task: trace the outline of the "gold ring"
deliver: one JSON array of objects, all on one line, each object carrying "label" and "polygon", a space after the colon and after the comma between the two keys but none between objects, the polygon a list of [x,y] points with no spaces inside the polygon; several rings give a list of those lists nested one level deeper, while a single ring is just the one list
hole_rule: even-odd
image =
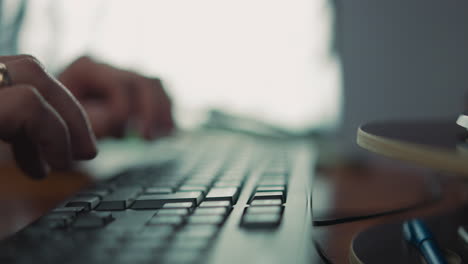
[{"label": "gold ring", "polygon": [[0,87],[7,86],[11,85],[11,79],[8,73],[8,71],[6,65],[4,63],[0,63]]}]

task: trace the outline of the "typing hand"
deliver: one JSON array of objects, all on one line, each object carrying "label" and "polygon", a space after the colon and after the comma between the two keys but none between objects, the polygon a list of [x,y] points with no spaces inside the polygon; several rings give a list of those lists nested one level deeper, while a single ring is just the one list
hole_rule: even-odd
[{"label": "typing hand", "polygon": [[97,151],[93,134],[85,113],[77,101],[62,84],[46,72],[40,63],[33,57],[26,55],[17,56],[0,56],[0,62],[5,64],[12,84],[0,88],[0,139],[11,143],[14,156],[19,166],[25,173],[34,178],[45,178],[49,166],[55,169],[62,170],[70,167],[73,159],[90,159],[96,156]]},{"label": "typing hand", "polygon": [[104,64],[96,62],[88,57],[81,57],[75,61],[59,75],[59,79],[78,99],[88,114],[95,133],[98,138],[109,136],[118,137],[123,136],[128,125],[135,125],[139,134],[146,139],[152,139],[160,135],[167,134],[174,126],[171,108],[171,102],[159,79],[151,79],[132,72],[123,70]]}]

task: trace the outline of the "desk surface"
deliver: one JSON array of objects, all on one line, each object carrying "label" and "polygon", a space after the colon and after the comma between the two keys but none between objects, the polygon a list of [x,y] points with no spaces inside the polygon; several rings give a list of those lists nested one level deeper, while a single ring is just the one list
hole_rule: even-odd
[{"label": "desk surface", "polygon": [[[0,167],[0,209],[2,213],[0,220],[0,237],[4,237],[15,232],[32,221],[70,195],[89,183],[89,179],[86,175],[78,173],[72,173],[54,174],[42,181],[36,181],[25,178],[17,169],[10,165]],[[375,225],[406,218],[417,215],[429,215],[460,206],[466,199],[465,189],[461,187],[458,179],[447,178],[443,180],[442,189],[442,199],[430,204],[413,210],[341,224],[319,226],[314,229],[314,240],[324,256],[333,263],[347,263],[349,255],[350,243],[353,237],[361,231]],[[348,168],[334,168],[325,173],[333,173],[333,179],[330,183],[329,194],[333,199],[328,200],[328,205],[331,211],[346,208],[359,211],[367,207],[362,202],[362,192],[373,187],[375,193],[386,186],[382,182],[388,181],[388,173],[390,164],[373,166],[372,169],[362,171],[358,174],[369,182],[366,186],[362,186],[362,180],[353,181],[348,177],[356,177],[356,171]],[[409,191],[395,204],[394,196],[398,195],[397,191],[394,193],[386,191],[387,195],[382,195],[379,200],[373,201],[372,207],[377,209],[381,206],[385,207],[405,204],[404,200],[416,200]],[[403,177],[396,177],[401,184],[407,184],[408,188],[420,189],[419,181],[414,179],[426,173],[426,170],[411,170],[411,174],[404,170],[399,170]],[[346,193],[346,200],[340,194]],[[399,173],[393,169],[392,172]]]},{"label": "desk surface", "polygon": [[[371,227],[386,223],[391,223],[418,216],[418,217],[434,215],[449,211],[460,207],[466,203],[468,195],[463,183],[459,178],[445,177],[441,177],[441,199],[433,203],[407,211],[399,212],[392,214],[339,224],[318,227],[314,229],[314,240],[321,250],[323,255],[332,263],[348,263],[351,243],[352,239],[361,232]],[[354,189],[357,195],[364,190],[359,188],[358,184],[348,181],[346,185],[340,186],[337,188]],[[342,199],[337,199],[335,204],[329,206],[331,207],[345,206],[354,202],[352,201],[345,201]],[[348,170],[341,170],[341,178],[352,177],[352,172]],[[391,197],[381,198],[382,205],[389,203],[393,200]],[[384,165],[381,169],[383,174],[385,174],[386,168]],[[396,189],[394,196],[398,196],[398,192]],[[365,177],[375,177],[370,174]],[[427,173],[423,169],[420,173]],[[408,199],[415,199],[409,196],[407,196]],[[378,173],[374,169],[372,173]],[[338,189],[334,192],[340,193]]]},{"label": "desk surface", "polygon": [[17,231],[26,225],[30,223],[55,206],[66,198],[92,182],[85,174],[73,172],[61,173],[53,173],[45,179],[40,181],[30,179],[25,176],[12,164],[2,164],[0,167],[0,209],[2,216],[0,219],[0,239]]}]

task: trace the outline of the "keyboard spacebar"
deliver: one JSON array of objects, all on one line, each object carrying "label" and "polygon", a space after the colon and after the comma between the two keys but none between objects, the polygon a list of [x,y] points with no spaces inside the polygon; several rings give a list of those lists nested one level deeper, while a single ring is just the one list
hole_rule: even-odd
[{"label": "keyboard spacebar", "polygon": [[132,206],[133,209],[153,209],[162,208],[166,203],[185,202],[191,202],[193,207],[200,203],[203,198],[203,192],[181,192],[179,193],[168,194],[152,195],[142,195],[138,197],[135,201]]}]

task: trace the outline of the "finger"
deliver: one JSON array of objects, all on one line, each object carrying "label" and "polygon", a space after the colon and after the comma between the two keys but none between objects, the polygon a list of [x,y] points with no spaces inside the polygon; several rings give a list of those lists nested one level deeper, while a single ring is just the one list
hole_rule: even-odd
[{"label": "finger", "polygon": [[125,83],[121,79],[119,71],[107,65],[96,63],[88,58],[80,58],[72,64],[60,75],[60,79],[83,103],[87,101],[97,101],[112,114],[113,134],[119,134],[123,132],[130,115],[130,102],[128,90]]},{"label": "finger", "polygon": [[113,134],[115,130],[113,118],[110,109],[101,103],[93,101],[84,101],[82,104],[84,108],[88,115],[92,127],[95,134],[98,139],[108,136],[118,136]]},{"label": "finger", "polygon": [[165,92],[161,82],[157,79],[150,79],[139,77],[136,87],[136,94],[135,98],[136,102],[136,112],[138,123],[138,129],[142,136],[147,139],[152,139],[159,134],[163,134],[173,128],[173,123],[171,105],[171,101]]},{"label": "finger", "polygon": [[47,170],[42,159],[49,164],[52,168],[60,170],[70,168],[72,163],[72,156],[69,132],[65,122],[60,116],[32,86],[26,85],[15,85],[0,89],[0,104],[3,108],[0,112],[0,138],[13,144],[14,153],[20,167],[27,173],[33,177],[39,178],[44,176]]},{"label": "finger", "polygon": [[3,62],[6,62],[16,60],[23,59],[31,57],[30,55],[22,54],[18,55],[4,56],[0,56],[0,60]]},{"label": "finger", "polygon": [[27,135],[23,132],[21,132],[12,139],[12,146],[13,154],[19,168],[22,169],[25,174],[35,179],[41,179],[46,177],[49,171],[47,164],[41,156],[38,148]]},{"label": "finger", "polygon": [[12,82],[16,84],[29,84],[34,85],[43,97],[51,106],[51,108],[56,110],[64,121],[69,129],[74,157],[78,159],[90,159],[95,157],[97,153],[94,136],[92,133],[87,117],[79,104],[73,96],[55,79],[48,74],[40,64],[32,57],[27,56],[22,58],[3,62],[7,65]]},{"label": "finger", "polygon": [[170,129],[174,128],[174,123],[172,109],[172,102],[166,91],[163,86],[162,82],[158,79],[152,78],[154,79],[150,79],[155,83],[156,91],[156,97],[157,103],[159,106],[158,110],[159,116],[158,120],[160,121],[160,125],[164,128],[166,129]]}]

